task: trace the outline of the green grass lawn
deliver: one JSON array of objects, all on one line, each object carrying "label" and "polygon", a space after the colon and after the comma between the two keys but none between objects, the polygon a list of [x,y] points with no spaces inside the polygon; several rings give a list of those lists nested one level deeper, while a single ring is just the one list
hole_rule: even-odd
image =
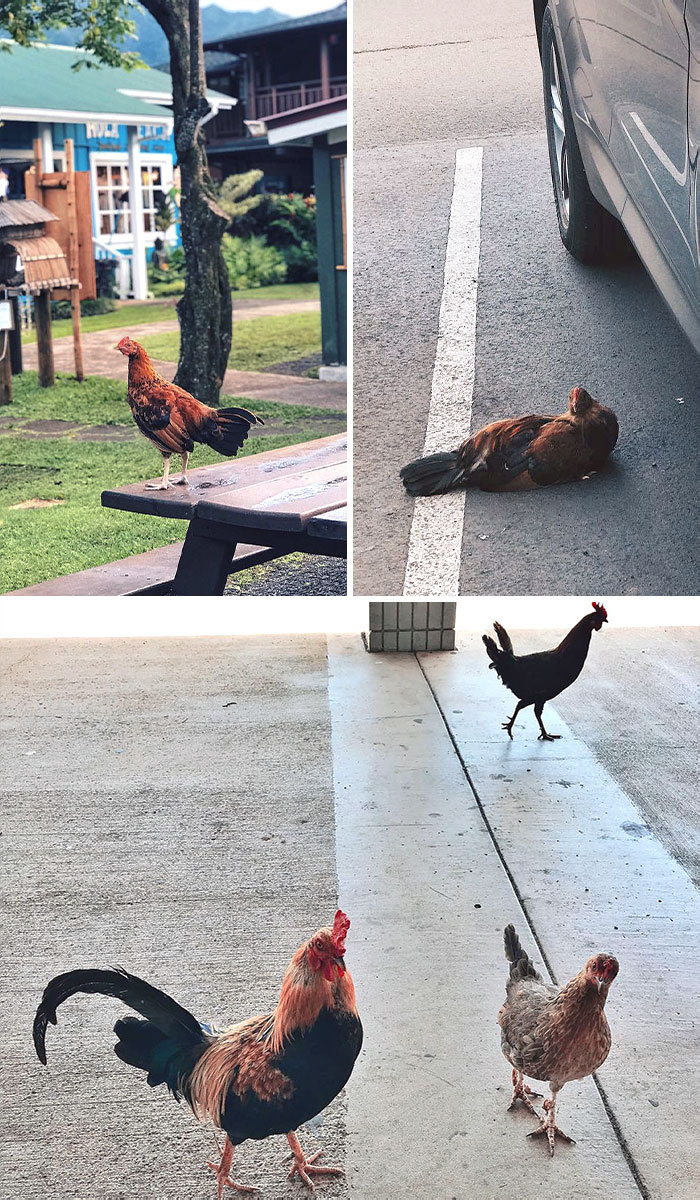
[{"label": "green grass lawn", "polygon": [[[68,376],[58,376],[55,389],[39,389],[34,371],[13,380],[13,405],[0,410],[0,592],[5,592],[181,540],[186,532],[186,523],[101,508],[101,491],[159,475],[162,461],[158,451],[139,435],[132,423],[121,383],[92,377],[81,385]],[[280,432],[247,440],[240,455],[269,450],[327,434],[334,416],[308,407],[271,404],[238,398],[234,401],[253,409]],[[122,442],[79,441],[75,431],[40,438],[22,430],[24,422],[44,419],[123,426],[130,439]],[[196,446],[191,467],[225,461],[208,447]],[[56,506],[18,509],[12,506],[30,500],[60,500]],[[335,418],[338,432],[343,426],[340,414]]]},{"label": "green grass lawn", "polygon": [[[319,313],[292,313],[288,315],[255,318],[240,322],[234,329],[233,344],[229,360],[229,368],[248,371],[263,371],[278,363],[321,353],[321,325]],[[179,347],[179,332],[166,332],[144,336],[143,343],[151,358],[174,362],[178,361]]]},{"label": "green grass lawn", "polygon": [[[177,319],[175,304],[176,297],[149,304],[121,303],[115,311],[82,318],[81,327],[84,334],[109,329],[133,328],[137,325]],[[251,299],[263,301],[319,299],[319,283],[294,283],[269,286],[265,288],[249,289],[232,293],[234,308],[238,300]],[[52,323],[53,338],[71,335],[72,330],[71,320],[58,319]],[[36,341],[36,330],[32,329],[23,334],[23,342],[28,343]]]}]

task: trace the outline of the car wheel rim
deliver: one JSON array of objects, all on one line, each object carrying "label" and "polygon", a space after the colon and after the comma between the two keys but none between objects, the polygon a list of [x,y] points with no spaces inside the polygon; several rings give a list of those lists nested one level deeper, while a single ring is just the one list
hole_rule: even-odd
[{"label": "car wheel rim", "polygon": [[557,58],[554,43],[550,51],[550,86],[549,90],[550,112],[554,154],[554,179],[560,218],[565,229],[569,226],[569,180],[567,143],[562,100],[562,93]]}]

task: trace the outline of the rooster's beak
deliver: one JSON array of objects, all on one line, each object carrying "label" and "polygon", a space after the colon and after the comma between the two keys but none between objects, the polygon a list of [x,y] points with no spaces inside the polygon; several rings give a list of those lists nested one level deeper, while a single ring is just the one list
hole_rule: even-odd
[{"label": "rooster's beak", "polygon": [[341,970],[343,974],[346,972],[346,966],[343,957],[333,957],[333,963]]},{"label": "rooster's beak", "polygon": [[593,977],[596,984],[598,992],[599,994],[606,981],[604,978],[600,977]]}]

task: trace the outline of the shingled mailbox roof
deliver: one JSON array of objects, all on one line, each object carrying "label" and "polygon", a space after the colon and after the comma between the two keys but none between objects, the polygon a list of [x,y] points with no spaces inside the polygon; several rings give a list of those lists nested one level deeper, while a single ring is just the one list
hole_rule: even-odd
[{"label": "shingled mailbox roof", "polygon": [[32,294],[49,288],[70,287],[78,281],[72,280],[64,252],[54,238],[44,234],[44,223],[56,220],[56,216],[33,200],[5,200],[0,203],[0,282],[15,287],[24,285]]}]

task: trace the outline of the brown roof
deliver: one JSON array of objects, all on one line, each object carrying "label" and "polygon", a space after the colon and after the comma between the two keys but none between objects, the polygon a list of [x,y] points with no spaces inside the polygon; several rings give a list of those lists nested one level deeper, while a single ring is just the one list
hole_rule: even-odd
[{"label": "brown roof", "polygon": [[0,203],[0,229],[9,226],[15,227],[30,224],[37,224],[58,219],[54,214],[33,200],[6,200]]},{"label": "brown roof", "polygon": [[6,255],[9,248],[14,251],[21,260],[24,271],[25,283],[29,291],[34,293],[51,288],[68,287],[75,286],[78,282],[71,279],[70,272],[63,252],[55,239],[48,237],[18,238],[14,241],[7,241],[3,248]]}]

